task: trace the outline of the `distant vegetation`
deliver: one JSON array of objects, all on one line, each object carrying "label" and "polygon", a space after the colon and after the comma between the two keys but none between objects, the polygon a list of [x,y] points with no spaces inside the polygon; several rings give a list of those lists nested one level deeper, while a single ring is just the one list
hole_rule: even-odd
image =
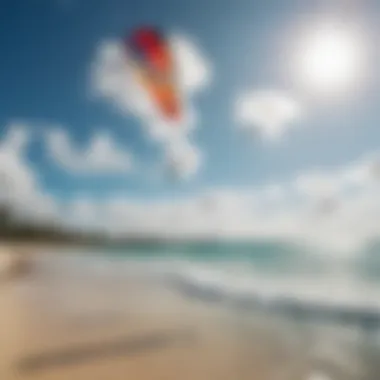
[{"label": "distant vegetation", "polygon": [[131,234],[126,233],[123,237],[114,238],[105,233],[97,232],[86,232],[78,230],[66,228],[58,223],[50,222],[43,223],[41,222],[36,223],[31,220],[17,218],[10,208],[0,204],[0,241],[25,242],[52,243],[58,243],[79,245],[104,246],[128,246],[135,248],[156,246],[164,243],[164,239],[156,236],[151,236]]},{"label": "distant vegetation", "polygon": [[91,234],[65,230],[64,228],[53,223],[33,223],[32,221],[24,220],[15,217],[15,216],[9,208],[5,206],[0,206],[0,240],[5,241],[16,241],[47,242],[82,243],[86,243],[97,244],[101,242],[105,244],[107,237],[100,234]]}]

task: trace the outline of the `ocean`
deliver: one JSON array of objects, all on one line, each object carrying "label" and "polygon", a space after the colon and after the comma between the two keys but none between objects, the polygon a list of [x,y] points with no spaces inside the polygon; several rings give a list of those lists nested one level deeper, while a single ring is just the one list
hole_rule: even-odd
[{"label": "ocean", "polygon": [[[274,331],[280,327],[288,346],[301,345],[319,374],[314,379],[378,379],[380,356],[380,270],[377,257],[378,253],[375,245],[360,254],[343,257],[308,250],[303,247],[277,242],[210,242],[206,243],[181,243],[152,246],[139,246],[105,250],[52,252],[36,257],[36,268],[44,279],[43,285],[37,281],[33,285],[40,290],[33,293],[38,299],[33,300],[48,312],[74,314],[85,316],[106,313],[122,313],[126,302],[126,289],[128,289],[128,308],[131,304],[131,293],[136,298],[135,303],[144,304],[147,312],[160,309],[168,311],[170,306],[161,304],[158,298],[131,291],[131,279],[138,279],[165,288],[196,305],[201,305],[235,315],[239,324],[260,321],[262,327],[270,325]],[[28,299],[32,299],[29,283]],[[169,312],[176,313],[175,307]]]},{"label": "ocean", "polygon": [[144,274],[158,278],[170,286],[178,286],[184,284],[202,289],[213,289],[214,293],[224,294],[225,298],[242,297],[258,297],[265,301],[277,302],[291,297],[304,303],[326,304],[332,306],[359,308],[380,312],[380,257],[380,250],[374,245],[361,254],[345,257],[323,254],[302,247],[284,243],[263,241],[264,242],[227,242],[183,243],[160,245],[146,245],[78,253],[72,252],[67,255],[45,257],[39,267],[49,265],[49,271],[62,276],[68,275],[81,278],[122,278],[128,274]]}]

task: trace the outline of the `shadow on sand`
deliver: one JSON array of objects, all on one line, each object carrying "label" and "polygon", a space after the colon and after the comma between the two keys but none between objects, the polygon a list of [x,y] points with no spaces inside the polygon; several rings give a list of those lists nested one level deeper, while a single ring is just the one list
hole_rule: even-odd
[{"label": "shadow on sand", "polygon": [[81,345],[81,346],[65,348],[51,352],[35,354],[20,360],[16,365],[17,370],[24,372],[33,372],[50,368],[64,366],[81,364],[88,361],[120,356],[130,356],[165,348],[176,343],[193,343],[196,337],[195,332],[189,329],[178,331],[166,331],[135,337],[130,336],[110,341],[105,341],[101,343]]}]

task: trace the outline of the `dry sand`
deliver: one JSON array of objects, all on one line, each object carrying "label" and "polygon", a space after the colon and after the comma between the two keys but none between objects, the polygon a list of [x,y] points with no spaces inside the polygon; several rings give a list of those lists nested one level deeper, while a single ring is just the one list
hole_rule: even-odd
[{"label": "dry sand", "polygon": [[[311,368],[300,347],[285,347],[281,334],[248,317],[239,316],[224,309],[187,300],[164,286],[133,278],[122,284],[122,292],[116,294],[114,288],[108,286],[107,291],[76,288],[77,284],[59,284],[45,274],[37,273],[0,284],[0,380],[8,380],[30,378],[41,380],[73,380],[77,379],[102,380],[149,379],[246,380],[300,380],[309,378]],[[42,354],[50,355],[63,350],[69,350],[65,357],[59,356],[45,358],[39,368],[23,368],[21,364],[26,360]],[[63,304],[78,295],[79,303]],[[79,351],[74,355],[72,351],[79,346]],[[103,351],[99,353],[99,343]]]}]

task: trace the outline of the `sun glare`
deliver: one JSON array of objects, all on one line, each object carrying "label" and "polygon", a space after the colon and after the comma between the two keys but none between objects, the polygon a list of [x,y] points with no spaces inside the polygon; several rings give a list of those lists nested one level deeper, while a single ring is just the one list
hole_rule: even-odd
[{"label": "sun glare", "polygon": [[303,43],[299,50],[299,68],[298,72],[301,77],[302,82],[315,91],[332,92],[349,90],[347,88],[354,84],[363,69],[362,61],[363,57],[362,46],[358,37],[342,26],[338,25],[328,25],[315,30],[310,34],[305,36]]}]

